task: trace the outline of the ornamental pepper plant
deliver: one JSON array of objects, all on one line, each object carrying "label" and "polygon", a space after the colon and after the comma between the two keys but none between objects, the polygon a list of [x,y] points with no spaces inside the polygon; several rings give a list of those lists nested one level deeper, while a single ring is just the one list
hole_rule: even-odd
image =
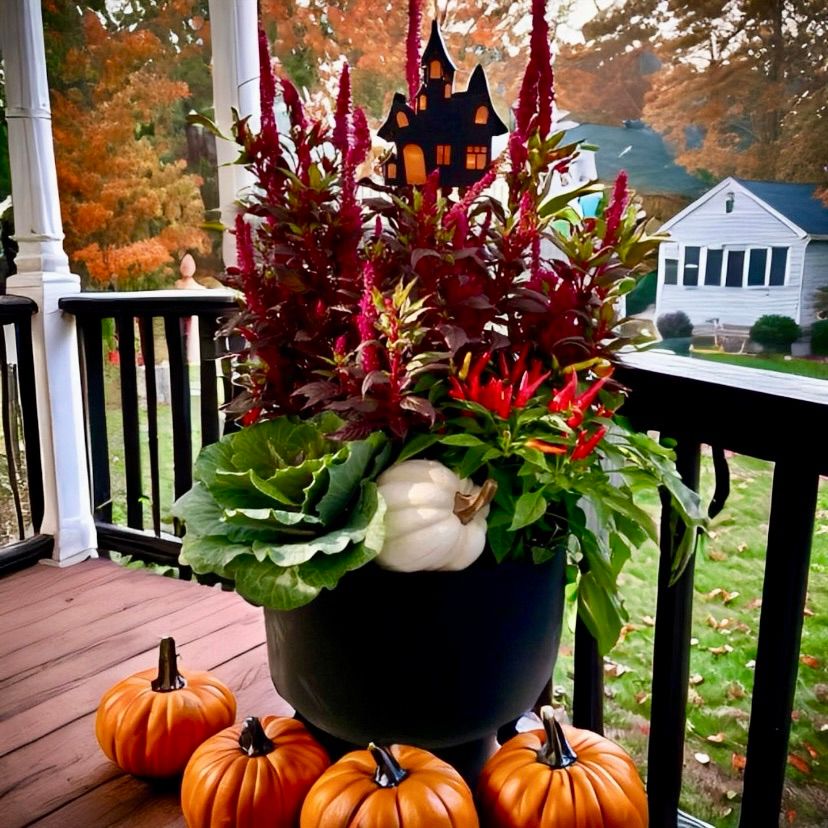
[{"label": "ornamental pepper plant", "polygon": [[[274,78],[266,40],[260,37],[262,123],[255,131],[248,119],[237,119],[233,136],[256,183],[235,223],[238,265],[228,270],[227,283],[239,291],[241,310],[224,331],[244,343],[232,359],[239,392],[226,410],[244,426],[196,464],[196,487],[177,507],[189,526],[183,557],[196,571],[212,571],[234,579],[249,599],[271,606],[298,606],[374,556],[382,543],[382,504],[372,480],[386,466],[415,456],[439,460],[463,478],[492,479],[499,485],[488,516],[488,559],[545,559],[564,551],[569,557],[581,615],[604,651],[613,646],[625,616],[616,588],[617,574],[634,549],[657,532],[651,517],[636,505],[635,494],[642,486],[664,486],[686,527],[674,566],[679,573],[704,525],[698,497],[681,483],[668,448],[630,429],[619,412],[626,392],[613,377],[614,354],[629,342],[619,334],[619,305],[658,246],[621,173],[593,216],[583,216],[578,197],[602,189],[595,183],[562,193],[560,184],[580,150],[553,127],[553,78],[544,0],[535,0],[530,55],[506,149],[478,183],[462,191],[440,188],[436,171],[422,185],[393,188],[355,174],[372,145],[365,114],[351,103],[349,69],[344,65],[332,122],[309,118],[292,83]],[[231,443],[244,432],[262,434],[259,458],[248,435],[243,451]],[[272,421],[325,430],[323,437],[301,435]],[[409,39],[409,64],[420,60]],[[278,127],[276,109],[289,126]]]}]

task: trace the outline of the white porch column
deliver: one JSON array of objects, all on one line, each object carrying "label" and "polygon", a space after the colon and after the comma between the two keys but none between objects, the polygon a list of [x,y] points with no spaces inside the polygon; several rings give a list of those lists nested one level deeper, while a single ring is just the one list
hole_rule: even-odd
[{"label": "white porch column", "polygon": [[0,5],[0,42],[5,68],[8,133],[15,225],[19,252],[16,259],[18,273],[7,281],[7,292],[30,297],[38,304],[39,312],[32,318],[41,452],[44,480],[45,512],[41,531],[55,536],[54,564],[64,566],[96,555],[97,541],[89,488],[75,319],[60,313],[58,299],[80,291],[79,278],[71,273],[62,243],[63,237],[51,127],[50,102],[46,69],[40,0],[1,0]]},{"label": "white porch column", "polygon": [[[242,117],[250,115],[253,128],[258,128],[260,105],[258,82],[259,77],[257,0],[209,0],[212,47],[212,74],[215,123],[223,134],[230,135],[232,119],[231,108],[236,109]],[[230,164],[238,157],[238,147],[231,141],[217,139],[218,180],[221,220],[225,227],[233,228],[237,211],[235,202],[240,192],[252,184],[252,176],[242,167]],[[223,236],[222,255],[225,266],[236,265],[235,237],[225,230]]]}]

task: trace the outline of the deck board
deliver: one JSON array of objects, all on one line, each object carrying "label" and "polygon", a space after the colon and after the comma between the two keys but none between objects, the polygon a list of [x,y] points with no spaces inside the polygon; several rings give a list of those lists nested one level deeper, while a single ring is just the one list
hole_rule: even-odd
[{"label": "deck board", "polygon": [[0,818],[3,828],[41,827],[166,826],[180,828],[185,824],[179,810],[177,784],[156,785],[124,774],[101,754],[94,735],[94,713],[102,693],[120,678],[154,665],[159,637],[171,634],[176,640],[184,668],[211,670],[235,691],[240,719],[248,715],[290,714],[290,707],[276,695],[269,676],[261,612],[233,594],[138,571],[123,569],[105,560],[85,562],[65,571],[38,565],[0,580],[0,599],[6,624],[0,623]]}]

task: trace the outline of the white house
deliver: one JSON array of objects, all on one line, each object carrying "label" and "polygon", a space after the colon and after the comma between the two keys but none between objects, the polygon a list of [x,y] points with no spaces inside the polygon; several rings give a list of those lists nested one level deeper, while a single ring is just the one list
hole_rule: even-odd
[{"label": "white house", "polygon": [[775,182],[764,182],[727,178],[667,222],[661,229],[671,237],[660,246],[656,316],[673,311],[685,311],[695,326],[717,320],[721,326],[749,328],[762,314],[787,315],[806,328],[815,320],[815,293],[818,287],[828,285],[828,208],[815,197],[816,185]]}]

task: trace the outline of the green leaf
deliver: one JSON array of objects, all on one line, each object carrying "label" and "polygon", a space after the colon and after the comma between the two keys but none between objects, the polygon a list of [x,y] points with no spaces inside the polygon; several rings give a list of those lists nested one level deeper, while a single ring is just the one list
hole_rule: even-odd
[{"label": "green leaf", "polygon": [[447,436],[440,439],[439,442],[445,445],[465,447],[476,447],[486,445],[483,441],[474,435],[467,433],[460,433]]},{"label": "green leaf", "polygon": [[519,497],[515,505],[515,510],[510,529],[513,532],[523,528],[539,520],[546,512],[548,505],[542,489],[531,492],[526,492]]},{"label": "green leaf", "polygon": [[417,435],[407,442],[403,447],[396,461],[398,463],[402,462],[415,456],[426,450],[436,443],[439,439],[439,435],[430,432]]},{"label": "green leaf", "polygon": [[222,577],[232,577],[232,565],[240,558],[250,557],[250,545],[245,543],[231,543],[226,536],[196,536],[188,533],[183,539],[181,551],[179,555],[179,563],[189,566],[198,574],[204,574],[213,573]]},{"label": "green leaf", "polygon": [[579,584],[579,614],[589,631],[596,640],[600,655],[608,653],[615,644],[627,615],[616,593],[608,591],[594,580],[591,572],[582,575]]}]

